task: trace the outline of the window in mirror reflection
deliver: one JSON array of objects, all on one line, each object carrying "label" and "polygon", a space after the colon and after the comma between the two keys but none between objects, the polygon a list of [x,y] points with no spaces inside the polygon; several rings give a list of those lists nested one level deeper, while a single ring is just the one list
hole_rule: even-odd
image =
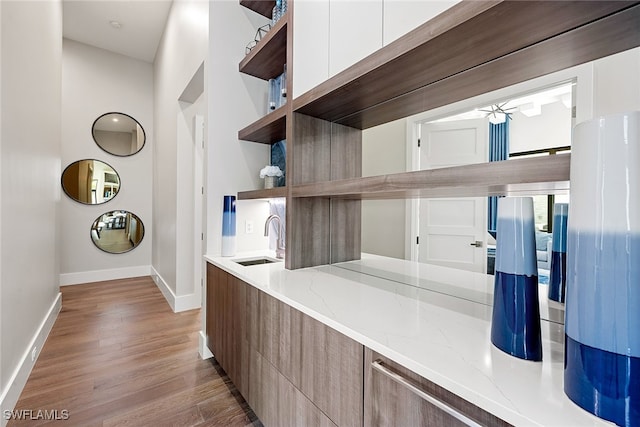
[{"label": "window in mirror reflection", "polygon": [[103,214],[95,220],[91,227],[91,237],[94,244],[100,249],[108,253],[117,254],[128,252],[138,246],[144,237],[144,226],[139,217],[132,213],[124,210],[115,210]]},{"label": "window in mirror reflection", "polygon": [[95,142],[100,148],[109,153],[118,156],[127,156],[132,155],[140,151],[143,147],[146,140],[146,136],[143,128],[134,118],[124,113],[110,112],[98,117],[93,124],[92,129],[92,134]]},{"label": "window in mirror reflection", "polygon": [[120,188],[120,179],[118,173],[108,164],[98,160],[90,159],[83,159],[70,164],[64,170],[62,176],[62,186],[65,194],[74,200],[80,203],[93,205],[105,203],[117,195]]}]

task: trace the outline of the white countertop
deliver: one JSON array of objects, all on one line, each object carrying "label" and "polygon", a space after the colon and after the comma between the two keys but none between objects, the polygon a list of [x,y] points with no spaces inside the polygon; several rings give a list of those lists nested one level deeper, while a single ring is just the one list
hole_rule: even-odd
[{"label": "white countertop", "polygon": [[[613,425],[583,410],[568,399],[563,390],[563,351],[564,333],[562,324],[542,320],[543,362],[531,362],[512,357],[493,346],[490,341],[491,309],[492,276],[430,265],[423,265],[395,259],[364,254],[360,261],[295,270],[286,270],[282,262],[244,267],[233,261],[272,253],[262,251],[229,257],[204,257],[210,262],[259,289],[308,315],[514,425],[569,426],[592,426]],[[561,305],[552,302],[541,306],[541,312],[552,319],[562,318]],[[447,286],[453,287],[458,298],[445,294]],[[385,279],[370,274],[386,274]]]}]

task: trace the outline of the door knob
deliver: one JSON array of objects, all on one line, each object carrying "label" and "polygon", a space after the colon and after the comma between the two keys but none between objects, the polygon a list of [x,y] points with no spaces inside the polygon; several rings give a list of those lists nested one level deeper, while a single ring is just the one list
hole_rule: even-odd
[{"label": "door knob", "polygon": [[483,242],[481,241],[476,241],[472,243],[469,244],[472,246],[474,246],[480,248],[483,246]]}]

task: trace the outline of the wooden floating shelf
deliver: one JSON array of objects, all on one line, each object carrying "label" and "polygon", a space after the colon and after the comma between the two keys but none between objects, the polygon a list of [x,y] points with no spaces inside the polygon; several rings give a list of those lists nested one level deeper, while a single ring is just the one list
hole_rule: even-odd
[{"label": "wooden floating shelf", "polygon": [[287,61],[287,26],[288,14],[285,14],[276,24],[258,43],[246,57],[239,63],[239,71],[243,73],[257,77],[264,80],[277,77],[284,72],[284,65]]},{"label": "wooden floating shelf", "polygon": [[277,198],[281,198],[286,197],[287,187],[276,187],[268,189],[253,190],[249,191],[238,192],[237,196],[238,200],[249,200],[258,199]]},{"label": "wooden floating shelf", "polygon": [[292,197],[297,198],[320,197],[327,198],[358,199],[393,199],[451,197],[474,197],[500,195],[558,194],[568,192],[569,186],[570,153],[550,156],[518,159],[498,162],[485,163],[384,175],[322,182],[292,186]]},{"label": "wooden floating shelf", "polygon": [[370,55],[361,61],[293,100],[293,107],[296,112],[357,128],[363,129],[421,112],[572,66],[635,47],[640,45],[640,1],[614,1],[472,2],[459,3],[411,32]]},{"label": "wooden floating shelf", "polygon": [[240,0],[240,5],[268,18],[271,18],[272,14],[273,8],[276,2],[268,0]]},{"label": "wooden floating shelf", "polygon": [[238,139],[240,140],[271,144],[286,139],[286,105],[277,109],[244,128],[238,132]]}]

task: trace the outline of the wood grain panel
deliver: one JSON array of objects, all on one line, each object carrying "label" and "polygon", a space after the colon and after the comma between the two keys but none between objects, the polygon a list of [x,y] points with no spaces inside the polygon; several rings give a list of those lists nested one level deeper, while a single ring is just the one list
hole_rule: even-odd
[{"label": "wood grain panel", "polygon": [[268,80],[276,77],[283,73],[285,64],[287,60],[287,26],[289,14],[287,12],[269,31],[257,44],[245,58],[239,63],[239,72],[257,77],[264,80]]},{"label": "wood grain panel", "polygon": [[[294,269],[324,264],[328,263],[330,259],[330,201],[325,199],[293,200],[289,199],[287,203],[287,218],[288,222],[285,264],[287,269]],[[294,164],[289,163],[289,183],[305,183],[329,180],[331,176],[331,123],[304,115],[293,114],[293,138],[288,147]]]},{"label": "wood grain panel", "polygon": [[275,0],[240,0],[240,5],[245,7],[268,18],[272,18],[272,11],[275,4]]},{"label": "wood grain panel", "polygon": [[277,187],[267,189],[252,190],[246,191],[242,191],[237,193],[238,200],[266,199],[277,198],[282,198],[287,196],[287,186]]},{"label": "wood grain panel", "polygon": [[[331,121],[337,121],[356,112],[364,110],[474,67],[507,55],[604,17],[637,3],[619,1],[564,1],[522,2],[505,1],[501,2],[463,2],[458,4],[402,37],[294,100],[294,109],[298,112]],[[637,32],[637,26],[626,25],[624,32]],[[557,52],[545,50],[545,55],[557,56]]]},{"label": "wood grain panel", "polygon": [[[16,410],[49,410],[69,410],[69,419],[58,424],[79,426],[162,425],[200,426],[209,425],[247,425],[258,421],[215,359],[201,360],[197,351],[199,332],[201,328],[200,309],[174,314],[151,277],[133,278],[62,287],[62,308],[16,406]],[[45,420],[9,421],[9,426],[30,426],[43,424]]]},{"label": "wood grain panel", "polygon": [[241,140],[269,144],[277,142],[286,138],[286,105],[268,114],[242,129],[238,133],[238,139]]},{"label": "wood grain panel", "polygon": [[514,192],[554,192],[568,189],[570,161],[570,154],[558,154],[553,156],[535,157],[436,169],[326,182],[294,186],[292,190],[293,197],[337,197],[361,199],[388,198],[477,196],[508,194]]},{"label": "wood grain panel", "polygon": [[[360,259],[361,253],[361,200],[347,200],[331,199],[331,223],[330,227],[331,237],[331,263]],[[362,177],[362,130],[333,123],[331,127],[331,179],[335,180]]]},{"label": "wood grain panel", "polygon": [[640,46],[640,5],[611,16],[498,59],[458,73],[401,96],[386,101],[365,110],[361,110],[338,120],[342,124],[364,129],[462,100],[591,61],[629,49]]},{"label": "wood grain panel", "polygon": [[330,419],[296,388],[264,358],[257,351],[252,351],[250,356],[251,366],[250,400],[256,413],[265,426],[283,426],[287,427],[308,426],[331,427],[337,426]]},{"label": "wood grain panel", "polygon": [[466,425],[430,403],[422,399],[405,387],[372,368],[372,362],[376,360],[383,362],[384,366],[405,379],[424,392],[452,407],[483,426],[500,427],[511,425],[504,421],[403,367],[365,347],[365,407],[364,426],[391,426],[396,427],[424,426],[461,427]]}]

